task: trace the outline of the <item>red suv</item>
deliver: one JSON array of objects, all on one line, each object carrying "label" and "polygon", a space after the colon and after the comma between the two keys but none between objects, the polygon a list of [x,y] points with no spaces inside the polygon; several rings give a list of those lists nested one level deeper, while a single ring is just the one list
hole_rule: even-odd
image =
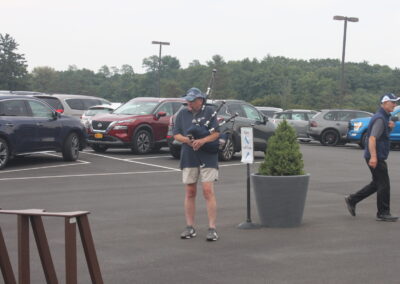
[{"label": "red suv", "polygon": [[129,101],[110,114],[99,114],[93,117],[90,122],[90,126],[88,129],[88,144],[97,152],[104,152],[109,148],[131,148],[134,153],[139,154],[145,154],[150,152],[159,150],[162,146],[167,146],[166,135],[168,130],[169,118],[181,107],[184,100],[180,98],[161,98],[139,97]]}]

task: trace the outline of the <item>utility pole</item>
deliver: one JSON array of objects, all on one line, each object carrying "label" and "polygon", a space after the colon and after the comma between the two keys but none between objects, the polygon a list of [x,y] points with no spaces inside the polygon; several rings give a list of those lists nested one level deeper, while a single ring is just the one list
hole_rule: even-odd
[{"label": "utility pole", "polygon": [[153,41],[152,40],[152,44],[158,44],[159,46],[159,54],[158,71],[158,97],[161,97],[161,94],[160,90],[161,86],[160,87],[161,70],[161,59],[162,59],[161,55],[162,49],[162,45],[170,45],[170,43],[169,42]]}]

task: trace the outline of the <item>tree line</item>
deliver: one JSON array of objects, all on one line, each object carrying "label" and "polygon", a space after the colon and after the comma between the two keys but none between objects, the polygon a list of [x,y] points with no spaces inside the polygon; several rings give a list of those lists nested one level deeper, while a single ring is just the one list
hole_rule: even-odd
[{"label": "tree line", "polygon": [[[381,65],[372,65],[367,62],[345,64],[345,91],[343,95],[340,88],[340,59],[318,59],[304,60],[268,55],[261,60],[246,58],[242,60],[226,62],[221,55],[215,55],[203,65],[197,60],[193,60],[187,68],[182,68],[178,58],[170,56],[163,56],[161,61],[160,78],[161,76],[160,91],[162,97],[180,97],[190,88],[195,86],[205,91],[213,69],[217,69],[213,97],[217,99],[235,99],[244,100],[256,105],[280,107],[285,109],[292,108],[317,109],[330,108],[347,108],[376,111],[380,95],[389,92],[400,93],[400,69]],[[27,72],[27,63],[24,55],[18,53],[18,43],[9,35],[0,35],[0,90],[25,90],[49,93],[63,93],[93,95],[105,98],[115,102],[125,102],[135,97],[146,96],[158,96],[158,56],[153,56],[143,59],[144,74],[135,73],[133,67],[127,64],[120,67],[103,66],[96,72],[86,69],[79,69],[73,65],[64,71],[58,71],[49,66],[35,67],[31,72]]]}]

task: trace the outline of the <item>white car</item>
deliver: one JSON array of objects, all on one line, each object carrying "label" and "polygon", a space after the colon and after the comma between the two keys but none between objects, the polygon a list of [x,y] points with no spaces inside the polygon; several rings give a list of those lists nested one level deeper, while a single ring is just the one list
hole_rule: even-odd
[{"label": "white car", "polygon": [[111,113],[121,105],[121,103],[112,103],[110,104],[96,105],[91,107],[83,113],[81,117],[81,121],[86,128],[88,128],[90,123],[91,118],[97,114]]}]

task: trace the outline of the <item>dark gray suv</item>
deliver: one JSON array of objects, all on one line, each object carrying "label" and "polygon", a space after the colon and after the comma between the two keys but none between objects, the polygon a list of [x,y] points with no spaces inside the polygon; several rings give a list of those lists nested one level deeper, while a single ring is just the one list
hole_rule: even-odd
[{"label": "dark gray suv", "polygon": [[339,144],[345,144],[349,141],[347,139],[348,125],[350,120],[356,118],[366,117],[370,117],[374,114],[368,112],[356,110],[342,109],[324,109],[310,120],[309,123],[308,135],[317,140],[319,140],[322,145],[329,146],[335,146]]},{"label": "dark gray suv", "polygon": [[[222,125],[220,130],[221,134],[224,134],[227,139],[225,145],[219,153],[219,159],[223,161],[231,160],[234,154],[241,151],[241,136],[240,138],[241,127],[253,127],[253,135],[254,151],[265,151],[266,149],[267,140],[274,134],[275,130],[274,124],[270,122],[266,116],[264,115],[252,105],[244,101],[238,100],[217,100],[209,101],[208,99],[207,104],[216,109],[224,102],[224,104],[218,112],[217,117],[219,123],[230,118],[235,114],[239,115],[234,120]],[[172,135],[172,131],[175,115],[170,120],[167,137],[171,155],[176,158],[180,158],[181,143],[175,140]]]}]

